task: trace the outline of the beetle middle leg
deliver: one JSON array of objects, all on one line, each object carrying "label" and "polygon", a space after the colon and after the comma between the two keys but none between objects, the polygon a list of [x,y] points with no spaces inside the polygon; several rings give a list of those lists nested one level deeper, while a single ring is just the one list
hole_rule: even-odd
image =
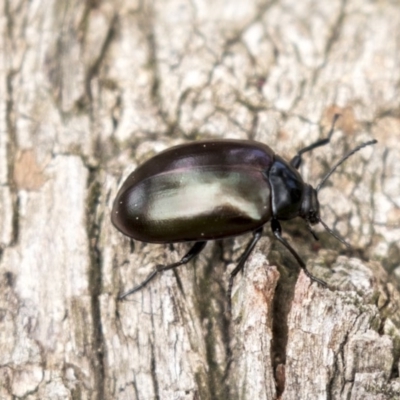
[{"label": "beetle middle leg", "polygon": [[149,274],[145,280],[138,285],[126,292],[118,296],[118,299],[121,300],[129,295],[138,291],[143,288],[159,273],[166,270],[172,269],[187,263],[201,252],[204,248],[207,242],[208,241],[199,241],[194,243],[194,244],[187,253],[182,257],[180,261],[167,265],[157,265],[155,270]]},{"label": "beetle middle leg", "polygon": [[263,228],[262,227],[253,232],[253,238],[251,239],[242,255],[241,255],[237,265],[234,269],[230,274],[227,293],[228,303],[228,315],[231,316],[231,296],[233,284],[233,281],[236,275],[243,269],[244,265],[251,253],[257,243],[262,235]]},{"label": "beetle middle leg", "polygon": [[287,241],[287,240],[282,237],[282,231],[281,226],[278,220],[276,219],[272,219],[271,222],[271,228],[276,238],[287,248],[297,261],[304,272],[311,280],[316,282],[325,287],[328,287],[327,283],[317,278],[312,274],[309,272],[304,262],[297,253],[291,246]]},{"label": "beetle middle leg", "polygon": [[292,158],[290,162],[291,166],[292,166],[297,169],[300,167],[302,160],[302,156],[303,154],[312,150],[318,147],[324,146],[330,142],[333,133],[335,128],[335,125],[337,121],[340,116],[340,114],[335,114],[332,123],[331,128],[328,134],[328,138],[318,140],[310,145],[305,147],[302,149],[298,151],[297,155]]}]

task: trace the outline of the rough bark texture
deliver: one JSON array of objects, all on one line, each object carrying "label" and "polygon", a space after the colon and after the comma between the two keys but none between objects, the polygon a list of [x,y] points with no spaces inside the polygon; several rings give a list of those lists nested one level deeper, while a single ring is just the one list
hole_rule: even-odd
[{"label": "rough bark texture", "polygon": [[[400,307],[400,143],[400,4],[395,1],[331,1],[305,0],[251,1],[2,0],[0,14],[0,399],[65,399],[399,399]],[[283,224],[285,234],[315,274],[337,290],[322,289],[301,273],[291,255],[272,239],[269,228],[234,285],[232,322],[225,316],[227,278],[250,235],[207,245],[206,250],[191,264],[158,276],[147,288],[118,303],[117,294],[140,282],[156,265],[174,262],[189,248],[187,244],[168,246],[133,243],[110,226],[110,208],[120,182],[140,163],[170,145],[205,138],[248,138],[265,142],[288,160],[300,148],[327,134],[334,113],[343,114],[331,144],[306,156],[301,172],[307,182],[316,184],[334,161],[356,144],[373,137],[380,143],[357,154],[332,176],[320,196],[323,219],[354,246],[349,251],[322,230],[319,243],[314,241],[301,220]]]}]

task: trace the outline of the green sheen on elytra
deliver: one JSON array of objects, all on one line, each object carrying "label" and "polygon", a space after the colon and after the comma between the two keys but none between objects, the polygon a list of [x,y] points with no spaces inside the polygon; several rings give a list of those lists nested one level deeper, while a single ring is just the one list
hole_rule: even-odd
[{"label": "green sheen on elytra", "polygon": [[[260,171],[240,168],[227,171],[209,167],[194,171],[185,169],[171,173],[163,173],[146,179],[139,183],[129,194],[126,199],[126,214],[150,240],[157,241],[158,234],[166,224],[171,232],[175,232],[181,237],[186,237],[190,240],[190,233],[194,226],[199,230],[203,224],[208,235],[202,234],[204,238],[226,236],[226,233],[222,227],[228,224],[230,232],[242,229],[243,225],[251,225],[258,226],[270,218],[270,213],[265,206],[270,198],[270,188]],[[210,229],[210,223],[215,226]]]}]

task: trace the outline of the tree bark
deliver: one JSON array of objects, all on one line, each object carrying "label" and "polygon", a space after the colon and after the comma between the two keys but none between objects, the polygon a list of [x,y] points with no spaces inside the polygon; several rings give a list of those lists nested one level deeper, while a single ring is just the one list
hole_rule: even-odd
[{"label": "tree bark", "polygon": [[[400,353],[400,222],[400,112],[399,103],[400,5],[394,2],[290,0],[233,2],[225,1],[99,1],[3,0],[0,23],[0,398],[55,399],[400,399],[399,357]],[[301,148],[326,136],[335,113],[342,114],[330,144],[305,156],[300,171],[305,181],[315,186],[342,155],[363,141],[375,138],[380,142],[357,153],[338,170],[320,192],[322,219],[353,245],[350,251],[320,228],[316,243],[302,220],[283,222],[284,234],[315,275],[329,283],[330,290],[310,281],[290,254],[275,241],[267,223],[263,237],[234,283],[232,295],[232,319],[226,314],[228,277],[251,235],[210,243],[192,263],[159,275],[144,289],[119,302],[117,295],[141,282],[156,265],[176,262],[188,249],[189,244],[159,245],[133,242],[110,225],[110,208],[121,182],[137,165],[167,147],[192,140],[230,138],[259,140],[288,160]]]}]

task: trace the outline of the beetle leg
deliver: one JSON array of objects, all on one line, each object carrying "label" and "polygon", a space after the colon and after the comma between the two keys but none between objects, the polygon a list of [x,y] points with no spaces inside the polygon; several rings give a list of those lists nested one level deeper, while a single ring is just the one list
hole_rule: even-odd
[{"label": "beetle leg", "polygon": [[296,156],[294,156],[290,162],[291,166],[292,166],[297,169],[300,167],[302,160],[302,154],[303,154],[312,150],[318,147],[324,146],[325,145],[329,143],[332,135],[333,134],[336,122],[340,116],[340,114],[335,114],[333,118],[332,125],[327,138],[319,140],[310,145],[305,147],[299,151],[298,152]]},{"label": "beetle leg", "polygon": [[276,219],[272,219],[271,222],[271,228],[276,238],[287,248],[297,261],[304,272],[311,280],[316,282],[325,287],[328,287],[327,283],[317,278],[312,274],[309,272],[304,262],[297,253],[291,246],[287,241],[287,240],[282,237],[282,231],[281,226],[278,220]]},{"label": "beetle leg", "polygon": [[193,245],[184,257],[180,261],[167,265],[157,265],[155,270],[149,274],[147,278],[142,282],[138,285],[126,292],[118,296],[118,299],[121,300],[133,293],[143,288],[160,272],[178,267],[187,263],[193,258],[201,252],[204,248],[207,242],[205,241],[198,241]]},{"label": "beetle leg", "polygon": [[237,265],[234,269],[230,274],[229,282],[228,287],[227,293],[228,301],[228,312],[231,316],[231,296],[233,284],[233,281],[236,275],[243,269],[244,265],[255,246],[257,242],[258,242],[262,235],[263,228],[262,227],[253,232],[253,237],[247,246],[240,258]]}]

